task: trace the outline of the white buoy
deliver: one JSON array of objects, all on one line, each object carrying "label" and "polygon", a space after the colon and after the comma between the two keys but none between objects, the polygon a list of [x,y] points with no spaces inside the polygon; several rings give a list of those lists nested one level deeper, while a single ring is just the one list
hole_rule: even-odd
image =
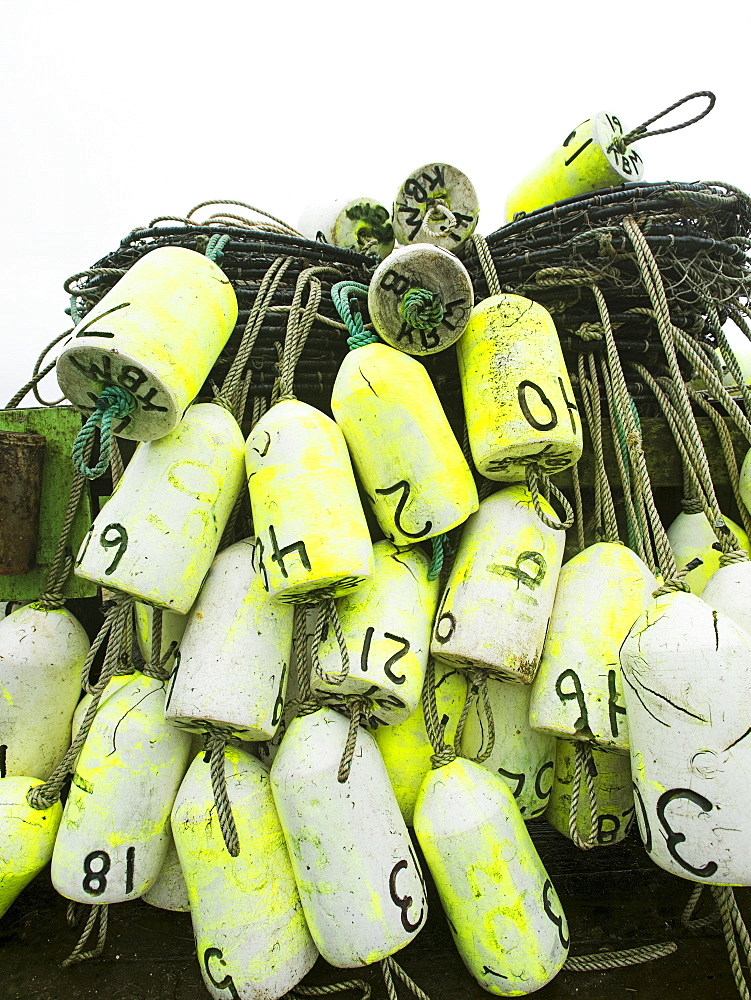
[{"label": "white buoy", "polygon": [[368,310],[376,332],[389,345],[411,355],[429,355],[443,350],[455,343],[465,330],[474,301],[471,278],[461,261],[451,253],[431,244],[416,244],[395,249],[376,269],[368,287]]},{"label": "white buoy", "polygon": [[[593,765],[593,782],[597,805],[597,824],[593,835],[597,846],[608,846],[622,841],[627,835],[634,821],[635,807],[629,757],[621,754],[608,753],[590,746]],[[569,821],[572,793],[576,769],[576,753],[575,744],[565,740],[556,740],[555,769],[549,801],[544,818],[563,835],[570,837]],[[593,834],[587,781],[582,773],[576,819],[576,829],[579,839],[586,843]]]},{"label": "white buoy", "polygon": [[244,539],[223,550],[216,558],[192,610],[182,643],[179,667],[173,674],[165,705],[166,718],[186,729],[217,732],[247,740],[267,740],[272,738],[282,718],[292,646],[293,608],[273,600],[264,588],[262,575],[253,564],[254,539]]},{"label": "white buoy", "polygon": [[441,534],[462,523],[478,506],[477,491],[470,469],[452,430],[428,373],[420,362],[384,344],[372,343],[351,351],[342,362],[332,390],[331,406],[335,419],[342,430],[366,496],[384,534],[397,545],[406,545]]},{"label": "white buoy", "polygon": [[747,560],[740,562],[733,562],[719,568],[710,577],[700,596],[709,606],[726,615],[751,634],[751,561]]},{"label": "white buoy", "polygon": [[751,885],[751,811],[747,789],[751,758],[751,710],[747,693],[751,687],[751,637],[742,628],[692,594],[672,592],[656,599],[633,626],[620,651],[630,732],[631,758],[639,833],[652,860],[667,871],[693,881],[725,885]]},{"label": "white buoy", "polygon": [[[171,672],[179,658],[180,645],[188,620],[188,615],[163,611],[160,654],[163,658],[169,649],[173,650],[164,662],[163,667],[165,671]],[[135,616],[134,621],[136,635],[140,652],[147,664],[151,658],[153,610],[151,606],[135,602],[134,607]]]},{"label": "white buoy", "polygon": [[0,620],[2,620],[10,615],[21,607],[22,607],[34,602],[28,601],[6,601],[0,600]]},{"label": "white buoy", "polygon": [[549,156],[525,177],[506,198],[506,220],[511,221],[517,213],[528,213],[574,196],[603,188],[618,186],[628,181],[639,181],[643,174],[643,162],[635,144],[630,143],[622,153],[612,143],[624,134],[620,119],[603,111],[577,126]]},{"label": "white buoy", "polygon": [[[442,660],[461,666],[485,668],[501,678],[519,683],[531,683],[537,669],[552,608],[565,539],[565,532],[547,527],[537,516],[529,490],[523,484],[504,488],[484,500],[465,528],[434,625],[431,652]],[[539,501],[548,516],[556,516],[543,497]]]},{"label": "white buoy", "polygon": [[34,777],[16,776],[4,778],[0,783],[0,840],[2,856],[2,865],[0,869],[0,919],[5,914],[13,902],[30,881],[45,867],[51,857],[56,834],[62,817],[62,807],[59,801],[45,810],[37,810],[28,804],[27,795],[30,789],[43,783]]},{"label": "white buoy", "polygon": [[143,900],[156,908],[168,910],[175,912],[188,912],[190,908],[188,893],[173,838],[170,836],[166,857],[156,881],[142,896]]},{"label": "white buoy", "polygon": [[532,842],[509,788],[502,780],[474,762],[459,758],[433,771],[424,779],[415,810],[415,831],[443,905],[457,949],[469,972],[486,991],[501,996],[525,995],[541,988],[559,972],[568,953],[569,935],[566,918],[557,895]]},{"label": "white buoy", "polygon": [[622,753],[628,753],[628,725],[620,675],[619,649],[633,623],[650,603],[659,583],[640,558],[625,546],[609,542],[600,542],[585,548],[562,567],[547,636],[538,673],[533,685],[529,719],[533,728],[559,737],[590,741],[603,748]]},{"label": "white buoy", "polygon": [[178,792],[172,813],[173,834],[187,886],[198,960],[205,985],[215,1000],[277,1000],[299,983],[319,957],[307,928],[283,836],[270,791],[268,773],[261,763],[242,749],[226,746],[224,769],[228,796],[237,829],[240,851],[235,858],[228,853],[222,835],[212,788],[209,763],[200,754],[194,759]]},{"label": "white buoy", "polygon": [[[479,762],[487,769],[501,778],[511,790],[524,820],[528,821],[539,816],[545,811],[551,792],[555,762],[555,737],[531,729],[528,719],[531,686],[503,682],[491,677],[486,680],[494,727],[494,741],[492,750],[487,758]],[[468,714],[461,741],[462,755],[475,760],[488,743],[487,721],[476,701]]]},{"label": "white buoy", "polygon": [[69,747],[71,722],[81,691],[81,674],[89,649],[89,641],[85,631],[73,615],[64,608],[47,610],[38,605],[28,605],[17,610],[0,622],[0,778],[31,775],[46,781]]},{"label": "white buoy", "polygon": [[373,571],[372,545],[344,437],[336,423],[311,405],[291,399],[278,402],[259,420],[247,439],[245,459],[256,540],[256,559],[269,593],[280,601],[307,602],[339,596],[360,585]]},{"label": "white buoy", "polygon": [[322,236],[327,243],[346,249],[374,254],[381,258],[385,257],[393,250],[395,239],[389,210],[374,199],[363,197],[350,198],[339,198],[309,205],[302,213],[298,226],[299,231],[309,240],[317,240]]},{"label": "white buoy", "polygon": [[229,279],[215,263],[201,254],[181,247],[160,247],[138,260],[77,326],[57,361],[57,378],[65,396],[82,411],[91,413],[104,387],[115,384],[129,391],[137,401],[136,409],[113,426],[115,435],[141,441],[155,440],[171,432],[178,425],[188,405],[196,397],[232,331],[237,318],[237,300]]},{"label": "white buoy", "polygon": [[348,731],[348,721],[332,709],[325,708],[294,720],[284,738],[271,770],[271,783],[307,922],[319,951],[330,964],[345,969],[377,962],[406,946],[422,928],[427,915],[427,904],[421,872],[377,746],[370,733],[360,728],[348,781],[341,783],[336,778]]},{"label": "white buoy", "polygon": [[52,857],[52,878],[55,888],[66,898],[85,903],[112,903],[140,897],[157,879],[167,854],[169,812],[186,766],[191,744],[190,735],[164,722],[164,683],[140,674],[115,677],[109,684],[78,759]]},{"label": "white buoy", "polygon": [[475,190],[468,177],[455,167],[444,163],[432,163],[414,170],[401,186],[395,199],[393,214],[393,223],[396,239],[403,244],[420,242],[428,243],[454,251],[472,235],[477,224],[479,213],[479,204]]},{"label": "white buoy", "polygon": [[[432,768],[431,758],[434,753],[426,729],[422,703],[420,703],[410,717],[400,724],[378,727],[373,733],[382,755],[400,810],[407,826],[412,826],[415,803],[424,777]],[[444,740],[449,744],[454,744],[457,725],[467,695],[467,674],[437,660],[435,666],[435,690],[438,718],[443,727]]]},{"label": "white buoy", "polygon": [[340,599],[337,608],[349,656],[349,671],[341,684],[328,679],[341,671],[340,653],[337,641],[331,630],[319,649],[320,675],[314,670],[311,677],[311,686],[315,695],[326,704],[341,706],[348,695],[359,695],[368,699],[367,723],[371,728],[405,721],[415,710],[420,699],[427,662],[433,620],[438,603],[439,589],[438,579],[430,580],[428,574],[430,564],[426,555],[417,548],[400,549],[387,540],[374,544],[374,575],[353,594]]},{"label": "white buoy", "polygon": [[76,562],[76,574],[108,588],[129,594],[140,600],[180,614],[188,613],[210,566],[243,482],[243,436],[235,419],[226,409],[214,403],[192,405],[174,431],[157,441],[141,444],[132,458],[114,492],[94,522],[81,547]]},{"label": "white buoy", "polygon": [[573,465],[581,456],[583,445],[581,422],[553,319],[544,306],[518,295],[492,295],[474,307],[466,331],[457,343],[457,355],[471,451],[476,469],[488,479],[512,482],[525,479],[527,465],[534,462],[543,472],[551,474]]},{"label": "white buoy", "polygon": [[[691,513],[680,512],[667,529],[667,536],[679,571],[692,562],[692,567],[683,578],[693,594],[700,597],[709,579],[719,568],[721,555],[717,536],[703,512]],[[741,526],[723,514],[722,518],[725,524],[736,537],[740,547],[751,553],[751,543],[746,533]]]},{"label": "white buoy", "polygon": [[742,500],[747,510],[751,511],[751,449],[749,449],[744,458],[739,475],[739,492]]}]

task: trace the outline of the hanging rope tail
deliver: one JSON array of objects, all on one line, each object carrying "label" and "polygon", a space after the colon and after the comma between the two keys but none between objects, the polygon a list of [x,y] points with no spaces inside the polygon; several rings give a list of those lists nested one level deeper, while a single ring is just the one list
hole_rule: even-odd
[{"label": "hanging rope tail", "polygon": [[[126,418],[137,406],[136,398],[128,391],[118,386],[106,386],[96,401],[96,407],[79,433],[74,444],[72,454],[75,467],[80,474],[88,479],[95,479],[104,474],[110,464],[112,448],[112,425],[114,420]],[[94,467],[88,466],[84,454],[87,445],[98,427],[100,436],[99,460]]]},{"label": "hanging rope tail", "polygon": [[[623,154],[628,146],[638,140],[660,134],[665,134],[685,128],[696,123],[708,115],[715,105],[716,97],[711,91],[698,91],[684,97],[652,117],[625,135],[614,136],[609,148]],[[648,131],[648,127],[671,112],[689,101],[701,97],[708,98],[708,106],[698,115],[682,123],[665,128]]]},{"label": "hanging rope tail", "polygon": [[421,287],[416,287],[408,290],[401,299],[399,306],[399,310],[404,320],[410,327],[420,330],[432,330],[442,322],[444,315],[444,308],[440,294]]},{"label": "hanging rope tail", "polygon": [[359,311],[355,313],[351,311],[350,298],[362,297],[367,298],[368,286],[358,282],[344,281],[332,285],[331,294],[332,302],[349,332],[347,343],[350,350],[372,343],[380,342],[378,336],[371,332],[365,331],[362,316]]},{"label": "hanging rope tail", "polygon": [[210,766],[211,782],[221,831],[228,853],[233,857],[237,857],[240,852],[240,845],[236,826],[227,790],[225,767],[225,757],[226,739],[219,734],[211,734],[207,738],[206,749],[210,756]]}]

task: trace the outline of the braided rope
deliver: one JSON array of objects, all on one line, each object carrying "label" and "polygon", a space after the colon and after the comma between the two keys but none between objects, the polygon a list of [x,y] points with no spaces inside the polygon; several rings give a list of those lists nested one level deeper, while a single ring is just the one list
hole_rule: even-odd
[{"label": "braided rope", "polygon": [[333,285],[330,292],[333,303],[337,311],[349,332],[347,343],[350,350],[381,341],[375,333],[365,331],[364,322],[360,312],[352,313],[350,299],[358,297],[368,297],[368,286],[358,282],[350,281],[342,281]]},{"label": "braided rope", "polygon": [[[340,275],[340,270],[327,266],[309,267],[300,272],[296,282],[291,308],[289,313],[284,343],[279,364],[279,376],[276,381],[272,393],[272,404],[285,399],[294,399],[293,385],[296,367],[305,345],[309,333],[317,314],[322,295],[322,286],[319,277],[326,274]],[[304,306],[302,299],[307,288],[308,297]]]},{"label": "braided rope", "polygon": [[[100,905],[95,904],[91,906],[91,910],[82,934],[72,952],[62,963],[62,968],[67,968],[79,962],[98,957],[102,952],[105,946],[107,933],[109,904]],[[97,918],[99,918],[99,926],[96,946],[88,952],[83,950],[93,930]]]},{"label": "braided rope", "polygon": [[368,700],[359,696],[351,696],[346,699],[347,706],[350,712],[350,718],[348,734],[338,770],[337,779],[339,783],[344,783],[348,780],[356,747],[358,730],[363,720]]},{"label": "braided rope", "polygon": [[330,995],[334,993],[358,989],[362,991],[359,1000],[370,1000],[371,994],[371,989],[369,984],[362,980],[351,980],[349,981],[321,986],[306,986],[298,985],[286,994],[285,998],[320,996]]},{"label": "braided rope", "polygon": [[642,946],[636,948],[604,953],[581,956],[569,956],[563,966],[564,971],[577,972],[598,971],[641,964],[670,955],[677,951],[677,944],[673,941],[664,943]]},{"label": "braided rope", "polygon": [[233,857],[237,857],[240,852],[239,840],[231,803],[228,795],[225,768],[225,751],[227,744],[226,738],[216,733],[208,733],[206,739],[206,750],[210,756],[210,771],[212,790],[221,832],[228,852]]},{"label": "braided rope", "polygon": [[741,966],[738,945],[735,938],[737,934],[744,952],[744,956],[747,964],[751,963],[751,947],[745,925],[738,910],[733,888],[729,886],[710,885],[710,888],[720,913],[723,932],[728,952],[731,968],[738,992],[743,1000],[750,1000],[751,996],[744,972]]},{"label": "braided rope", "polygon": [[[122,419],[134,410],[137,405],[136,399],[129,391],[118,386],[109,385],[105,387],[96,401],[94,412],[90,415],[74,442],[72,454],[75,467],[80,474],[88,479],[99,478],[107,469],[111,460],[112,423],[116,419]],[[98,427],[100,435],[100,456],[96,466],[89,467],[83,453]]]},{"label": "braided rope", "polygon": [[206,247],[205,256],[213,262],[218,264],[218,260],[224,255],[224,248],[230,241],[230,236],[226,234],[213,234],[210,238]]},{"label": "braided rope", "polygon": [[445,726],[438,716],[436,696],[435,662],[431,657],[428,661],[422,692],[422,702],[426,731],[434,753],[431,757],[432,766],[436,768],[452,762],[457,756],[455,749],[445,742]]},{"label": "braided rope", "polygon": [[[710,91],[698,91],[687,95],[647,120],[625,135],[615,135],[611,143],[611,148],[615,149],[620,153],[624,153],[628,145],[644,138],[676,131],[687,127],[701,120],[713,109],[716,99],[715,95]],[[708,105],[700,114],[680,124],[647,132],[648,127],[685,103],[699,97],[708,97]]]},{"label": "braided rope", "polygon": [[[530,493],[535,511],[538,517],[545,525],[554,530],[565,530],[572,526],[574,519],[574,512],[567,498],[542,472],[539,466],[531,462],[526,467],[526,483]],[[543,485],[553,493],[564,508],[565,519],[561,521],[556,521],[550,518],[544,511],[540,502],[540,484],[541,480]]]},{"label": "braided rope", "polygon": [[380,962],[382,972],[387,989],[389,1000],[396,1000],[397,996],[396,989],[392,977],[392,973],[397,976],[419,1000],[430,1000],[426,993],[412,980],[402,967],[398,965],[392,956],[390,956]]},{"label": "braided rope", "polygon": [[[583,850],[588,850],[598,846],[597,835],[599,819],[599,812],[594,781],[595,767],[591,747],[586,742],[578,741],[575,744],[575,765],[568,822],[570,838],[575,845]],[[578,831],[578,814],[582,774],[584,775],[587,788],[590,812],[590,830],[586,840],[580,837]]]},{"label": "braided rope", "polygon": [[408,290],[401,299],[399,306],[399,311],[406,323],[413,328],[421,330],[431,330],[438,326],[444,318],[444,308],[440,294],[421,287],[416,287]]},{"label": "braided rope", "polygon": [[492,296],[501,294],[501,287],[496,266],[494,262],[486,238],[478,233],[474,233],[470,239],[476,251],[484,274],[489,295]]},{"label": "braided rope", "polygon": [[[328,684],[339,685],[345,680],[349,673],[350,665],[350,659],[335,600],[331,598],[322,600],[319,605],[315,632],[311,652],[313,667],[318,677]],[[319,653],[320,645],[329,625],[332,628],[337,642],[342,668],[338,673],[324,673],[320,660]]]},{"label": "braided rope", "polygon": [[428,571],[428,579],[431,581],[439,577],[444,564],[444,559],[445,551],[448,546],[448,535],[445,533],[435,536],[431,539],[433,551],[431,560]]}]

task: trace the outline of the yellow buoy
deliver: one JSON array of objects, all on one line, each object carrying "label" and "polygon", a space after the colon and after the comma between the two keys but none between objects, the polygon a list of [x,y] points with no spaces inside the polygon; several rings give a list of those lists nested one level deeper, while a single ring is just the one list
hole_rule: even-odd
[{"label": "yellow buoy", "polygon": [[[686,574],[684,579],[693,594],[700,597],[710,578],[719,568],[721,554],[717,536],[703,512],[691,513],[680,512],[676,517],[667,530],[667,536],[679,571],[691,562],[692,567]],[[722,515],[724,523],[736,537],[740,547],[751,553],[751,542],[742,527],[726,516]]]},{"label": "yellow buoy", "polygon": [[2,862],[0,869],[0,918],[4,915],[21,891],[49,861],[62,815],[62,807],[59,801],[45,810],[38,810],[28,805],[27,794],[31,788],[44,783],[32,777],[17,776],[0,779],[0,839]]}]

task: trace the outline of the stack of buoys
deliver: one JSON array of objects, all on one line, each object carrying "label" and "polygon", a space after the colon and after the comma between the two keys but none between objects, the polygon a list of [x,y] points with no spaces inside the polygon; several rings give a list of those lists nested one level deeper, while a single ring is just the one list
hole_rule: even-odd
[{"label": "stack of buoys", "polygon": [[[432,163],[412,172],[399,190],[392,214],[374,199],[354,198],[311,210],[300,224],[307,236],[372,255],[369,285],[342,279],[331,295],[350,337],[326,412],[295,397],[293,377],[320,300],[320,266],[298,276],[270,408],[244,413],[253,317],[228,379],[213,401],[195,401],[237,321],[236,293],[220,265],[221,239],[203,253],[163,245],[142,256],[78,324],[57,363],[60,382],[69,399],[100,428],[101,462],[90,469],[85,430],[75,460],[82,476],[97,476],[117,453],[111,437],[135,440],[138,446],[75,556],[75,573],[106,591],[105,620],[93,646],[56,591],[0,620],[0,837],[8,846],[0,873],[0,915],[51,857],[53,885],[69,900],[101,907],[141,896],[158,907],[191,911],[201,974],[211,996],[274,1000],[295,989],[320,955],[338,969],[381,963],[385,977],[428,919],[425,879],[407,827],[412,825],[462,960],[478,984],[496,996],[524,995],[547,984],[562,969],[571,943],[564,910],[530,836],[530,822],[542,816],[582,848],[618,843],[636,818],[648,853],[662,868],[698,882],[748,884],[748,802],[739,794],[749,745],[750,619],[734,609],[733,588],[748,588],[748,537],[735,522],[688,508],[654,547],[687,578],[663,580],[611,530],[563,561],[573,511],[554,478],[577,463],[584,448],[581,412],[551,314],[536,301],[500,288],[483,238],[476,236],[478,201],[468,177],[447,163]],[[641,177],[642,161],[617,118],[603,112],[574,129],[552,156],[508,197],[509,217],[589,190]],[[465,417],[464,448],[421,358],[455,348]],[[488,295],[480,301],[457,251],[471,240],[485,271]],[[751,503],[747,462],[740,477],[740,496]],[[359,311],[366,300],[373,333]]]}]

